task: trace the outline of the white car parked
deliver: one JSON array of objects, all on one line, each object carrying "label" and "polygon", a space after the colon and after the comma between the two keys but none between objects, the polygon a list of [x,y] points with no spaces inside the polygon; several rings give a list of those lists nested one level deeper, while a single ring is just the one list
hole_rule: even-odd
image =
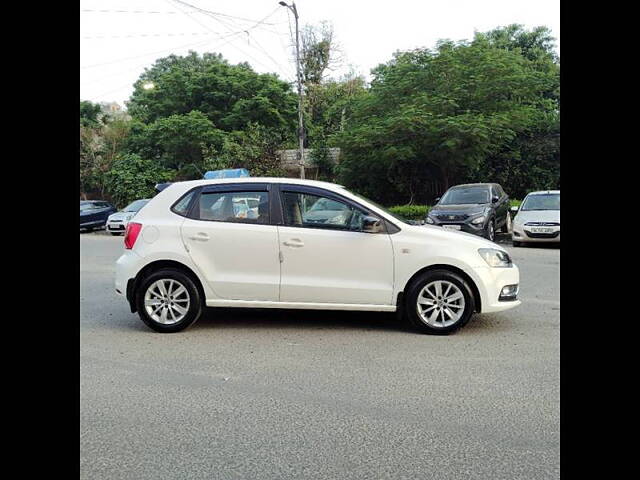
[{"label": "white car parked", "polygon": [[527,243],[541,242],[550,243],[560,243],[560,190],[549,190],[544,191],[529,192],[518,209],[518,207],[512,207],[517,213],[512,222],[512,240],[514,247],[520,246]]},{"label": "white car parked", "polygon": [[126,227],[129,222],[137,213],[141,209],[149,202],[149,199],[141,199],[133,202],[122,210],[110,215],[107,220],[106,225],[106,230],[113,235],[119,235],[124,234]]},{"label": "white car parked", "polygon": [[[204,307],[242,307],[403,312],[419,331],[430,333],[449,333],[463,326],[475,312],[498,312],[518,306],[519,271],[504,248],[480,237],[430,226],[409,225],[384,209],[338,185],[323,182],[281,178],[244,178],[240,179],[200,180],[174,183],[155,196],[126,228],[124,254],[117,260],[115,286],[146,325],[159,332],[177,332],[194,323],[201,315]],[[334,211],[312,207],[324,199],[340,203],[348,214],[336,216]],[[237,204],[256,204],[256,215],[247,215]],[[318,214],[327,211],[326,219]]]}]

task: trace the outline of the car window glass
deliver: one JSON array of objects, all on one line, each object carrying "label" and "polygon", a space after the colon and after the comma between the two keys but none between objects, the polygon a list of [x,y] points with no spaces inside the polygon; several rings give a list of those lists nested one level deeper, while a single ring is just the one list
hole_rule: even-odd
[{"label": "car window glass", "polygon": [[183,216],[187,216],[190,203],[196,191],[192,191],[180,200],[173,206],[172,210],[176,213]]},{"label": "car window glass", "polygon": [[208,192],[200,194],[197,216],[198,219],[202,220],[243,223],[269,224],[269,215],[268,192]]},{"label": "car window glass", "polygon": [[317,195],[289,192],[283,192],[284,221],[287,226],[327,228],[360,231],[362,226],[363,212],[345,203]]},{"label": "car window glass", "polygon": [[521,211],[542,210],[560,210],[560,194],[537,194],[527,196],[521,206]]},{"label": "car window glass", "polygon": [[471,204],[480,204],[489,203],[490,199],[489,197],[490,189],[485,186],[481,187],[459,187],[453,188],[447,191],[439,202],[440,205]]}]

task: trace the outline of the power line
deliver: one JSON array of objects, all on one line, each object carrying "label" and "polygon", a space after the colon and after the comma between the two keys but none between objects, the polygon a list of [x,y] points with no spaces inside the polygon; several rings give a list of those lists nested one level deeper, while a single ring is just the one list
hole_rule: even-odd
[{"label": "power line", "polygon": [[186,36],[211,35],[213,32],[183,32],[179,33],[140,33],[134,34],[112,35],[100,34],[80,37],[83,39],[102,39],[125,38],[155,37],[174,36]]}]

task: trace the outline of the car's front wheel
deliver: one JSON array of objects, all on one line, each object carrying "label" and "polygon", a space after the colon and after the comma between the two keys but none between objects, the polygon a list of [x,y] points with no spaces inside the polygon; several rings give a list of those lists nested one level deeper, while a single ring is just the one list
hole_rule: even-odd
[{"label": "car's front wheel", "polygon": [[493,219],[489,221],[485,230],[485,238],[486,238],[491,241],[494,241],[495,237],[495,224]]},{"label": "car's front wheel", "polygon": [[510,233],[511,229],[511,214],[508,212],[506,216],[506,219],[504,224],[502,228],[502,232],[505,233]]},{"label": "car's front wheel", "polygon": [[164,269],[152,273],[142,280],[136,294],[136,306],[140,317],[146,325],[157,332],[170,333],[181,331],[193,324],[201,316],[203,309],[203,301],[199,291],[191,278],[180,270],[174,269]]},{"label": "car's front wheel", "polygon": [[432,270],[422,274],[412,283],[407,292],[405,305],[408,319],[413,326],[423,333],[436,334],[448,334],[460,328],[468,322],[475,309],[474,298],[470,287],[460,275],[447,270]]}]

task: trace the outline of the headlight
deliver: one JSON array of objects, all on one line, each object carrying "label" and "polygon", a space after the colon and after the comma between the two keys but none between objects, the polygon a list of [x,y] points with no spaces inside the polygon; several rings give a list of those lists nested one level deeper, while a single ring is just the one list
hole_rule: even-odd
[{"label": "headlight", "polygon": [[429,216],[428,216],[426,220],[426,223],[429,224],[433,224],[435,223],[433,219]]},{"label": "headlight", "polygon": [[494,267],[503,267],[501,268],[511,267],[512,265],[511,259],[507,253],[501,250],[489,248],[483,248],[478,250],[479,253],[483,258],[489,266]]},{"label": "headlight", "polygon": [[483,215],[480,216],[472,220],[471,223],[476,225],[481,224],[484,222],[486,217]]}]

